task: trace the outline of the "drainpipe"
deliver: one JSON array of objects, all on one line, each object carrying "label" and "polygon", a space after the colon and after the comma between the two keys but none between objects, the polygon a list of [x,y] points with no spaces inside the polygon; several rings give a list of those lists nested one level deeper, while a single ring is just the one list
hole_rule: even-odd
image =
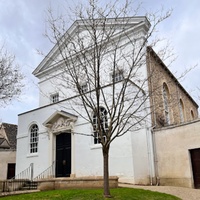
[{"label": "drainpipe", "polygon": [[154,168],[156,180],[156,186],[159,186],[160,185],[160,181],[158,169],[158,163],[157,152],[156,148],[155,135],[154,128],[157,126],[155,126],[151,128],[152,142],[153,153],[154,159]]},{"label": "drainpipe", "polygon": [[156,181],[155,185],[158,186],[160,185],[160,180],[158,170],[158,163],[156,147],[155,139],[155,135],[154,128],[157,126],[153,126],[146,131],[147,143],[148,156],[149,168],[150,180],[150,184],[151,186],[154,185],[153,182],[153,177],[157,178],[156,179],[155,181]]},{"label": "drainpipe", "polygon": [[[148,119],[145,119],[145,126],[146,134],[147,150],[148,157],[149,171],[150,181],[150,185],[153,185],[153,178],[155,175],[155,169],[154,156],[153,139],[152,134],[152,130],[155,126],[154,127],[150,127],[150,124],[148,123]],[[150,102],[146,102],[144,103],[146,115],[148,115],[148,111],[147,107],[148,109],[147,103],[151,103]],[[149,119],[150,121],[152,120],[150,119]]]},{"label": "drainpipe", "polygon": [[149,134],[149,131],[146,127],[146,132],[147,144],[148,158],[149,168],[150,182],[151,187],[153,184],[153,171],[152,166],[151,151],[151,140],[150,142],[151,138],[151,134]]}]

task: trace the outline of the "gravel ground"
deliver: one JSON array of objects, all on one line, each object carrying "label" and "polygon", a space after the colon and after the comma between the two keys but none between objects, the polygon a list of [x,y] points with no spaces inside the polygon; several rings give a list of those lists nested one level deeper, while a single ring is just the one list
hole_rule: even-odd
[{"label": "gravel ground", "polygon": [[165,186],[141,186],[125,184],[120,184],[119,182],[119,187],[123,187],[136,188],[148,190],[155,191],[159,192],[164,193],[170,194],[178,197],[182,199],[183,200],[200,200],[200,190],[198,189],[194,189],[181,187]]}]

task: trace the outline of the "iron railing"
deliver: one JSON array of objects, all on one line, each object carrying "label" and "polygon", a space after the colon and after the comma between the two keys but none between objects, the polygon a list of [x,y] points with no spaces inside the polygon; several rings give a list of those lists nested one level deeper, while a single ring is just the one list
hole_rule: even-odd
[{"label": "iron railing", "polygon": [[53,161],[52,165],[45,170],[33,179],[35,181],[37,181],[43,179],[54,178],[55,176],[55,161]]},{"label": "iron railing", "polygon": [[12,178],[11,177],[12,181],[14,179],[24,179],[33,180],[33,163],[31,163],[29,167],[24,170]]},{"label": "iron railing", "polygon": [[31,163],[29,167],[18,174],[14,177],[8,180],[3,181],[2,184],[2,190],[0,186],[0,190],[4,193],[8,192],[12,192],[22,190],[26,190],[37,189],[37,181],[43,179],[54,178],[55,176],[55,160],[50,167],[49,167],[33,179],[33,163]]},{"label": "iron railing", "polygon": [[18,174],[14,177],[8,180],[3,181],[2,184],[2,192],[11,192],[15,191],[20,190],[29,183],[33,180],[33,163],[31,163],[30,166]]}]

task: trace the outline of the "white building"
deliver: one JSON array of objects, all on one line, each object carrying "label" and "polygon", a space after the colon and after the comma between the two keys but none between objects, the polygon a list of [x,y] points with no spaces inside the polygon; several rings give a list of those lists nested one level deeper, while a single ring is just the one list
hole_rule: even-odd
[{"label": "white building", "polygon": [[[69,87],[62,87],[68,83],[61,79],[60,81],[59,77],[67,76],[62,70],[64,66],[60,55],[58,46],[55,46],[38,66],[33,73],[39,80],[40,96],[39,103],[39,107],[33,110],[19,114],[18,126],[17,145],[16,175],[27,168],[33,162],[34,170],[33,177],[38,176],[55,162],[55,169],[54,173],[56,177],[68,177],[103,176],[103,159],[101,145],[99,143],[98,136],[94,137],[91,136],[94,132],[92,124],[86,120],[87,116],[82,106],[78,103],[80,98],[74,90],[73,86],[69,82]],[[154,166],[152,150],[151,126],[150,121],[144,120],[143,125],[136,130],[132,129],[122,136],[116,139],[111,143],[109,168],[111,176],[119,176],[121,181],[139,184],[150,184],[154,177]],[[112,90],[113,79],[109,64],[109,54],[113,52],[113,47],[118,41],[118,56],[127,54],[127,57],[120,60],[119,74],[115,74],[116,82],[115,84],[117,89],[122,87],[123,78],[127,76],[126,71],[127,66],[123,63],[131,61],[129,52],[132,52],[133,44],[129,41],[135,41],[134,47],[139,47],[144,40],[150,25],[145,17],[132,17],[132,18],[113,20],[115,19],[108,19],[106,27],[109,31],[111,27],[115,27],[115,34],[112,35],[111,41],[105,54],[106,58],[102,69],[102,80],[103,84],[102,88],[106,95],[106,99],[111,98],[110,94]],[[76,21],[68,30],[65,36],[65,42],[67,37],[72,37],[76,40],[77,31],[80,31],[84,39],[82,42],[87,45],[88,32],[84,29],[84,23],[80,21]],[[128,83],[128,88],[125,97],[131,100],[133,94],[139,90],[142,83],[132,76]],[[146,63],[141,60],[141,64],[133,74],[140,73],[141,79],[145,80],[147,76],[147,72]],[[90,92],[85,84],[85,80],[83,75],[82,80],[82,89]],[[102,113],[106,110],[102,99]],[[145,116],[145,109],[143,109],[141,116]],[[97,30],[101,31],[101,24],[99,24]],[[141,50],[146,53],[146,46]],[[125,101],[125,106],[128,106],[129,101]],[[130,114],[133,108],[130,108]],[[146,109],[149,109],[147,105]]]}]

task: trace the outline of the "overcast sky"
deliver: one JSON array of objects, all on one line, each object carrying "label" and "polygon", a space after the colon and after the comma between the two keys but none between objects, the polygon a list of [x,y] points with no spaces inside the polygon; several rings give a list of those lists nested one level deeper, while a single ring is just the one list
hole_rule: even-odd
[{"label": "overcast sky", "polygon": [[[45,11],[51,5],[56,12],[59,12],[60,6],[62,7],[64,0],[0,0],[0,42],[6,44],[7,49],[15,55],[17,60],[26,76],[26,86],[23,91],[20,101],[15,101],[10,105],[0,109],[0,121],[17,124],[18,114],[25,112],[38,107],[38,98],[37,79],[35,79],[31,73],[35,69],[42,59],[42,57],[36,53],[37,48],[47,53],[52,46],[47,39],[44,38],[43,34],[45,30]],[[175,52],[178,57],[177,59],[170,68],[173,72],[177,72],[177,75],[184,71],[191,66],[199,63],[199,66],[197,67],[188,74],[181,83],[191,95],[198,103],[198,94],[200,97],[200,91],[197,90],[200,78],[200,41],[199,37],[200,27],[199,19],[200,20],[200,0],[191,0],[190,2],[187,0],[144,0],[142,6],[142,10],[155,11],[159,9],[163,6],[166,10],[173,7],[173,12],[171,17],[162,23],[162,24],[159,28],[159,34],[164,37],[170,40]],[[67,5],[78,2],[85,2],[82,0],[66,0],[68,1]]]}]

